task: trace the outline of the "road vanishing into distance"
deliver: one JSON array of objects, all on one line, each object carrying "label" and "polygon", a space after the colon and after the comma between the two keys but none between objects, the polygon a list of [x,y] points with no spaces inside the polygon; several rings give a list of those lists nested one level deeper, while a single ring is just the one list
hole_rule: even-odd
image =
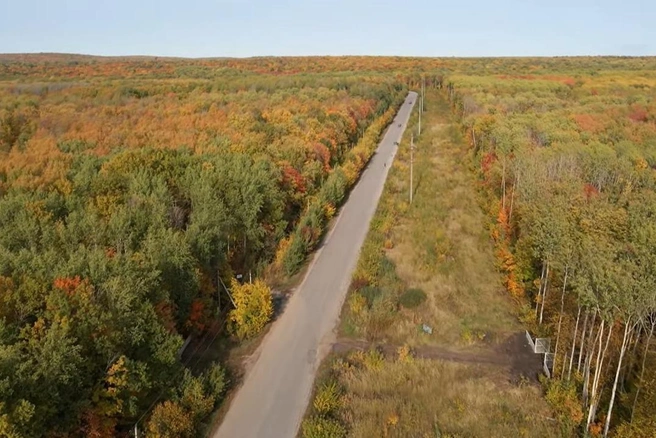
[{"label": "road vanishing into distance", "polygon": [[395,143],[400,141],[417,97],[412,91],[406,98],[357,184],[350,193],[332,229],[315,255],[303,282],[292,295],[282,315],[274,322],[255,355],[254,361],[246,373],[243,384],[238,390],[218,431],[214,434],[214,438],[292,438],[296,437],[312,391],[316,371],[322,359],[329,351],[334,338],[334,332],[358,256],[383,189],[387,174],[397,150]]}]

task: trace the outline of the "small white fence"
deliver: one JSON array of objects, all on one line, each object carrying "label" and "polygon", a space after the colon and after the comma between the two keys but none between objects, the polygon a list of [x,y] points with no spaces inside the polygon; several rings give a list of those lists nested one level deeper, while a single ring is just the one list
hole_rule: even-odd
[{"label": "small white fence", "polygon": [[550,352],[551,341],[550,338],[535,338],[535,340],[527,330],[526,333],[526,337],[529,344],[534,353],[539,354],[544,354],[543,363],[543,369],[546,375],[550,378],[552,373],[554,357],[553,353]]},{"label": "small white fence", "polygon": [[554,362],[554,354],[552,353],[545,353],[544,355],[543,366],[543,370],[548,378],[552,377],[553,366]]}]

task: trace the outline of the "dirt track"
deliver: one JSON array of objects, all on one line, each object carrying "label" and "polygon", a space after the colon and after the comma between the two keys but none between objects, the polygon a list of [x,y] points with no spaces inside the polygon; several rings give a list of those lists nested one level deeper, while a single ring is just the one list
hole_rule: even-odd
[{"label": "dirt track", "polygon": [[[528,345],[523,331],[511,335],[503,343],[485,348],[467,349],[451,349],[439,346],[421,346],[411,349],[414,357],[429,359],[436,359],[454,362],[490,365],[508,368],[513,378],[524,377],[535,381],[542,366],[542,355],[533,353]],[[387,344],[378,344],[362,340],[353,340],[345,339],[337,341],[333,346],[332,351],[339,354],[354,350],[367,350],[373,347],[378,349],[388,357],[396,356],[399,346]]]}]

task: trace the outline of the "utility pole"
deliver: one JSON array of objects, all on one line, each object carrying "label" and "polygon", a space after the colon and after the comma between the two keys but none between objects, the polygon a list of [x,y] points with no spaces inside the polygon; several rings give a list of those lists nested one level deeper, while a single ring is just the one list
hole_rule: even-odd
[{"label": "utility pole", "polygon": [[423,96],[421,97],[420,98],[419,113],[418,132],[418,136],[422,135],[421,134],[421,118],[423,103]]},{"label": "utility pole", "polygon": [[412,203],[413,197],[413,163],[414,155],[413,157],[414,148],[413,135],[411,135],[410,158],[410,204]]},{"label": "utility pole", "polygon": [[424,107],[425,89],[425,77],[422,77],[422,84],[421,93],[422,97],[421,100],[421,106],[420,108],[422,113],[424,111]]}]

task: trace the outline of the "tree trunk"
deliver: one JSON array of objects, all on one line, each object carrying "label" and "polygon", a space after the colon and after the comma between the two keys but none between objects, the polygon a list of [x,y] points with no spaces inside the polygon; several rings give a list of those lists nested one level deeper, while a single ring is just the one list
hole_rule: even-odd
[{"label": "tree trunk", "polygon": [[642,380],[644,376],[645,364],[650,345],[651,340],[654,330],[656,323],[655,319],[651,324],[650,332],[647,338],[642,360],[640,376],[638,380],[638,384],[635,396],[632,405],[630,422],[633,423],[634,414],[637,403],[638,398],[642,385]]},{"label": "tree trunk", "polygon": [[221,308],[221,299],[220,278],[220,271],[221,270],[217,269],[216,274],[216,280],[217,300],[217,305],[219,313],[220,314],[222,309]]},{"label": "tree trunk", "polygon": [[620,353],[619,360],[616,372],[610,401],[603,434],[604,438],[607,437],[612,414],[613,407],[615,399],[618,382],[623,358],[626,349],[627,343],[627,338],[629,331],[629,327],[630,317],[625,323],[625,327],[622,345]]},{"label": "tree trunk", "polygon": [[[595,350],[595,349],[600,333],[599,329],[594,336],[594,340],[591,344],[586,355],[584,367],[584,380],[582,394],[582,399],[584,408],[588,406],[589,393],[590,387],[590,371]],[[595,325],[596,313],[595,313],[590,330],[590,334],[588,338],[588,345],[592,341],[592,337],[595,330]]]},{"label": "tree trunk", "polygon": [[635,354],[635,345],[632,353],[628,352],[633,342],[637,343],[639,340],[639,329],[637,330],[632,329],[629,333],[626,345],[627,352],[626,352],[628,360],[625,363],[625,365],[620,372],[620,377],[619,381],[621,392],[625,392],[625,388],[626,376],[630,371],[633,367],[633,362],[631,354]]},{"label": "tree trunk", "polygon": [[[578,310],[574,333],[572,341],[571,353],[570,356],[568,372],[567,379],[569,381],[571,377],[571,373],[573,365],[573,360],[576,348],[576,339],[578,332],[578,328],[580,320],[581,307],[579,304]],[[563,376],[564,372],[565,366],[563,366]],[[579,355],[579,357],[581,353],[581,349]],[[562,374],[561,377],[562,380]],[[586,315],[587,317],[587,312]]]},{"label": "tree trunk", "polygon": [[506,188],[505,177],[506,159],[505,154],[503,158],[502,173],[502,208],[505,212],[505,208]]},{"label": "tree trunk", "polygon": [[[557,334],[556,341],[554,349],[554,360],[553,364],[554,376],[556,373],[556,368],[558,356],[558,350],[560,338],[561,328],[563,316],[564,306],[564,299],[568,276],[568,265],[566,265],[561,296],[561,303],[558,323],[557,330]],[[563,360],[563,371],[564,367],[565,360]]]},{"label": "tree trunk", "polygon": [[543,321],[543,315],[545,303],[547,296],[548,287],[549,273],[550,268],[549,266],[549,262],[547,262],[547,266],[545,278],[545,284],[542,295],[541,309],[540,313],[539,324],[541,325]]},{"label": "tree trunk", "polygon": [[[604,361],[609,344],[612,333],[612,329],[613,327],[611,322],[608,328],[608,332],[605,345],[602,353],[601,354],[601,359],[598,363],[598,367],[595,371],[595,377],[593,383],[591,398],[590,409],[588,417],[588,426],[590,425],[596,416],[596,414],[600,397],[599,388],[599,384],[601,377],[603,366]],[[601,346],[601,340],[602,336],[600,336],[600,348]],[[602,327],[604,322],[602,318]]]},{"label": "tree trunk", "polygon": [[511,196],[510,206],[509,210],[508,223],[510,224],[511,222],[513,211],[515,192],[519,184],[520,179],[518,174],[513,184],[513,186]]},{"label": "tree trunk", "polygon": [[[586,316],[584,322],[584,326],[581,335],[581,346],[577,366],[577,372],[580,372],[581,361],[583,356],[583,353],[585,345],[585,338],[587,325],[590,312],[586,311]],[[596,308],[593,314],[592,326],[594,326],[594,322],[596,318]],[[588,345],[591,337],[591,333],[588,337]]]},{"label": "tree trunk", "polygon": [[536,303],[535,312],[536,318],[538,317],[539,313],[538,314],[541,293],[544,283],[544,279],[546,267],[546,263],[543,261],[542,265],[542,269],[541,273],[540,282],[538,293],[536,297]]}]

